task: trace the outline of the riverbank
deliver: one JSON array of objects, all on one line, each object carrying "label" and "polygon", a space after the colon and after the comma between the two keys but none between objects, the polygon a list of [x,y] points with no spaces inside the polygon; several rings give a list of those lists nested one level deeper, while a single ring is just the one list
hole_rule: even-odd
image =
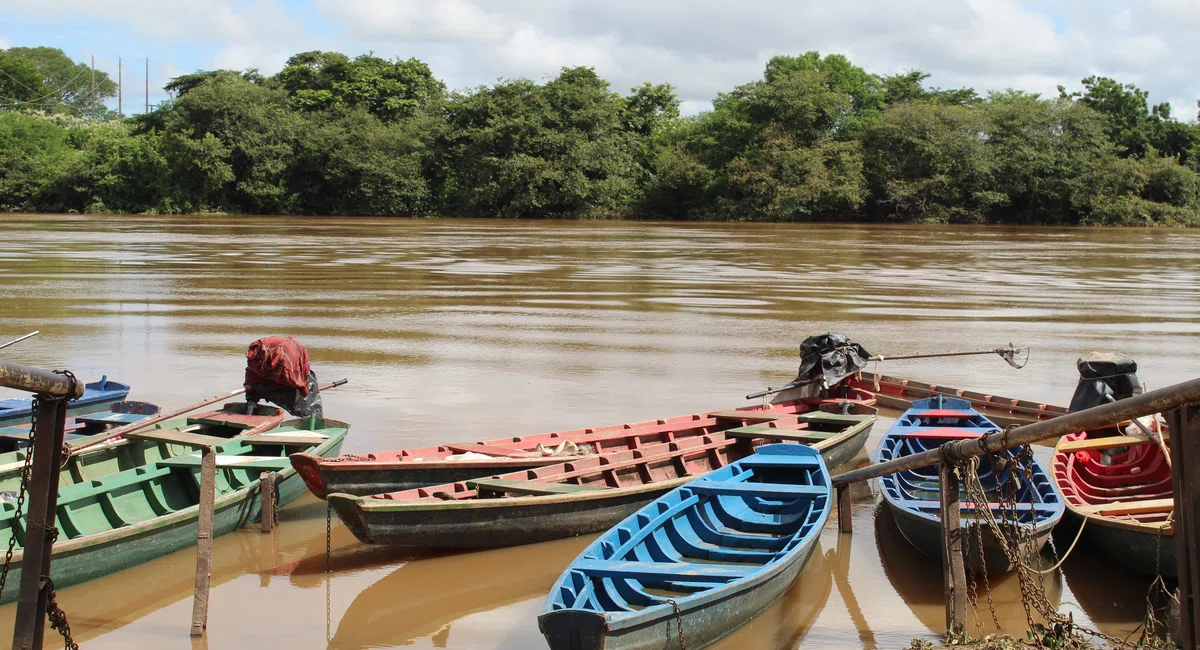
[{"label": "riverbank", "polygon": [[683,118],[672,86],[648,83],[620,94],[588,67],[568,67],[544,83],[518,79],[451,93],[424,62],[308,51],[292,57],[277,75],[207,70],[174,78],[165,86],[175,98],[144,114],[123,119],[94,104],[45,114],[0,109],[0,211],[198,214],[209,213],[595,218],[642,216],[693,221],[991,223],[1037,225],[1198,226],[1200,216],[1200,127],[1151,108],[1144,92],[1110,79],[1061,80],[1079,91],[1058,97],[926,87],[924,73],[872,74],[839,55],[774,56],[761,75],[718,96],[711,111]]}]

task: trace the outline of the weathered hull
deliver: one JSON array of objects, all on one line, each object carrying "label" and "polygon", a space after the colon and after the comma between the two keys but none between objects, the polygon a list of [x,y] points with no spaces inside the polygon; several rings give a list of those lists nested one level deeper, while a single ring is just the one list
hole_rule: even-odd
[{"label": "weathered hull", "polygon": [[[673,614],[636,626],[605,630],[603,615],[575,610],[567,610],[545,613],[538,617],[539,628],[553,650],[674,650],[685,647],[693,650],[709,646],[727,636],[756,617],[780,599],[797,579],[807,563],[816,545],[813,539],[801,552],[795,561],[784,567],[769,579],[750,585],[707,603],[702,607],[682,609],[677,616]],[[678,631],[681,624],[684,631],[684,638],[681,644]]]},{"label": "weathered hull", "polygon": [[316,458],[303,454],[297,454],[292,459],[293,465],[305,478],[310,490],[319,498],[325,499],[328,494],[341,493],[362,496],[407,490],[424,486],[463,481],[516,471],[520,471],[562,462],[561,457],[547,457],[543,459],[533,459],[461,462],[457,463],[432,463],[428,466],[415,466],[411,463],[403,467],[356,467],[349,465],[344,470],[331,463],[318,463]]},{"label": "weathered hull", "polygon": [[[966,399],[974,409],[999,426],[1022,425],[1063,415],[1067,412],[1065,407],[1009,398],[919,382],[902,378],[863,372],[847,381],[851,387],[874,393],[877,406],[901,411],[909,409],[914,401],[938,395]],[[877,376],[880,382],[879,389],[875,389],[874,382]]]},{"label": "weathered hull", "polygon": [[[964,523],[962,527],[963,553],[966,564],[972,572],[993,574],[1006,573],[1016,567],[1007,556],[991,528],[985,525],[970,528]],[[885,501],[899,531],[908,542],[923,554],[940,563],[942,559],[942,527],[940,522],[931,522],[889,502]],[[1036,548],[1040,551],[1048,541],[1053,525],[1040,527],[1034,534]],[[982,557],[979,550],[980,535],[982,535]]]},{"label": "weathered hull", "polygon": [[[486,499],[439,503],[394,509],[366,509],[360,507],[358,500],[334,494],[328,498],[341,519],[358,539],[365,543],[382,544],[418,551],[433,549],[482,549],[534,543],[598,532],[608,529],[651,501],[694,478],[688,477],[653,484],[563,496],[544,496],[516,499]],[[827,466],[832,467],[854,458],[863,447],[870,431],[869,426],[820,452]]]},{"label": "weathered hull", "polygon": [[[1136,573],[1148,576],[1178,577],[1176,540],[1172,529],[1168,528],[1161,534],[1144,531],[1126,529],[1109,525],[1102,518],[1091,518],[1082,534],[1085,542],[1095,547]],[[1066,518],[1072,523],[1067,529],[1072,533],[1076,532],[1083,518],[1072,509],[1068,509]]]},{"label": "weathered hull", "polygon": [[[57,587],[65,587],[119,571],[196,544],[198,532],[198,505],[162,517],[108,533],[68,541],[54,545],[50,575]],[[215,500],[213,536],[220,536],[259,519],[261,512],[261,499],[257,480]],[[306,486],[292,468],[278,472],[279,478],[277,482],[280,506],[291,503],[307,492]],[[13,555],[10,573],[0,597],[0,604],[16,600],[19,588],[23,554],[19,552]],[[344,436],[331,441],[321,452],[326,455],[337,455]]]},{"label": "weathered hull", "polygon": [[[101,389],[100,382],[93,382],[86,385],[84,395],[78,399],[69,401],[67,408],[67,417],[74,417],[108,410],[112,405],[125,399],[130,391],[130,386],[114,382],[107,382],[107,388]],[[29,407],[8,408],[0,409],[0,427],[26,423],[31,420],[32,412],[31,401]],[[6,400],[7,403],[26,400],[19,398],[15,400]]]}]

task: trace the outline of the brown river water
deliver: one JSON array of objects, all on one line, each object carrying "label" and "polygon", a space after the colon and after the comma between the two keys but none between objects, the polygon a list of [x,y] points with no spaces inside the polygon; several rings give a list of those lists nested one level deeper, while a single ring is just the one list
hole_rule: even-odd
[{"label": "brown river water", "polygon": [[[1200,375],[1200,231],[1125,230],[236,217],[112,217],[0,215],[0,340],[38,329],[42,335],[3,351],[5,359],[97,377],[103,373],[133,385],[132,397],[174,408],[240,387],[246,345],[263,335],[292,334],[307,346],[321,380],[349,377],[351,384],[325,395],[326,415],[353,423],[343,450],[358,452],[642,420],[743,405],[745,394],[794,377],[800,340],[811,334],[842,330],[880,355],[1032,345],[1031,362],[1017,371],[995,356],[881,363],[882,372],[1010,396],[1066,404],[1076,382],[1075,357],[1089,349],[1118,350],[1137,358],[1145,383],[1156,388]],[[517,548],[415,559],[360,544],[334,518],[331,574],[324,574],[325,507],[309,496],[284,510],[276,534],[241,531],[216,540],[208,636],[199,643],[188,639],[196,553],[190,549],[59,592],[76,638],[87,648],[433,648],[509,650],[545,648],[535,620],[549,586],[591,536]],[[940,565],[907,546],[865,485],[858,495],[852,535],[838,535],[833,516],[802,578],[778,604],[715,647],[726,649],[901,648],[914,637],[935,638],[944,626]],[[1124,636],[1141,621],[1147,582],[1081,546],[1045,586],[1052,601],[1081,621]],[[1006,631],[1021,635],[1027,626],[1015,576],[990,581],[996,613]],[[895,414],[884,413],[867,445],[871,453]],[[982,594],[977,635],[995,630]],[[14,606],[0,607],[0,639],[10,631]]]}]

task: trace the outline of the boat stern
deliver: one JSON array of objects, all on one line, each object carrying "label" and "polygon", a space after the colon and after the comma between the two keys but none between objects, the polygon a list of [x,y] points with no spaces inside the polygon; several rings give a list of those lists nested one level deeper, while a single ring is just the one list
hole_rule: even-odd
[{"label": "boat stern", "polygon": [[322,457],[308,453],[296,453],[289,457],[293,467],[304,482],[310,492],[315,496],[323,500],[329,496],[320,468]]},{"label": "boat stern", "polygon": [[606,648],[606,618],[603,613],[574,609],[563,609],[542,613],[538,618],[538,625],[551,650],[601,650]]},{"label": "boat stern", "polygon": [[371,535],[363,514],[362,503],[364,499],[360,497],[341,493],[327,494],[327,501],[337,513],[342,522],[346,525],[359,541],[368,544],[376,543]]}]

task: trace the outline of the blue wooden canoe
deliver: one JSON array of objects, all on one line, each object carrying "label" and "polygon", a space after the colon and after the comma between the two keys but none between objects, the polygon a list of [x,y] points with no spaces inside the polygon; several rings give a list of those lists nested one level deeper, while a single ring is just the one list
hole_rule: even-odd
[{"label": "blue wooden canoe", "polygon": [[682,625],[684,644],[692,650],[707,646],[739,628],[778,600],[794,582],[814,549],[832,504],[830,476],[818,452],[802,445],[776,444],[761,446],[756,453],[688,483],[660,497],[602,535],[578,556],[555,583],[539,617],[539,627],[553,650],[680,648],[679,630]]},{"label": "blue wooden canoe", "polygon": [[[111,405],[124,400],[130,391],[129,385],[108,380],[105,375],[98,381],[85,384],[84,394],[79,398],[68,402],[68,417],[108,410]],[[5,426],[29,422],[32,415],[32,397],[18,397],[0,401],[0,426]]]},{"label": "blue wooden canoe", "polygon": [[[877,453],[877,462],[883,462],[937,448],[950,441],[976,438],[998,430],[998,426],[975,410],[967,400],[943,397],[916,400],[884,436]],[[885,505],[892,513],[902,535],[921,552],[940,561],[942,550],[942,528],[940,516],[940,483],[938,466],[931,466],[885,476],[879,479]],[[1039,550],[1045,543],[1052,529],[1062,518],[1065,508],[1063,499],[1044,468],[1034,459],[1032,481],[1026,481],[1023,475],[1016,499],[1019,525],[1030,525]],[[969,535],[964,532],[964,553],[971,570],[1000,574],[1014,568],[991,530],[982,525]],[[981,482],[988,495],[993,518],[1001,522],[998,486],[1005,484],[1018,465],[1014,462],[1002,468],[995,468],[987,456],[981,456],[978,471]],[[983,520],[963,489],[961,496],[961,523],[965,530],[968,524]],[[1016,450],[1000,452],[1006,457],[1016,459]],[[983,556],[977,534],[982,536]]]}]

